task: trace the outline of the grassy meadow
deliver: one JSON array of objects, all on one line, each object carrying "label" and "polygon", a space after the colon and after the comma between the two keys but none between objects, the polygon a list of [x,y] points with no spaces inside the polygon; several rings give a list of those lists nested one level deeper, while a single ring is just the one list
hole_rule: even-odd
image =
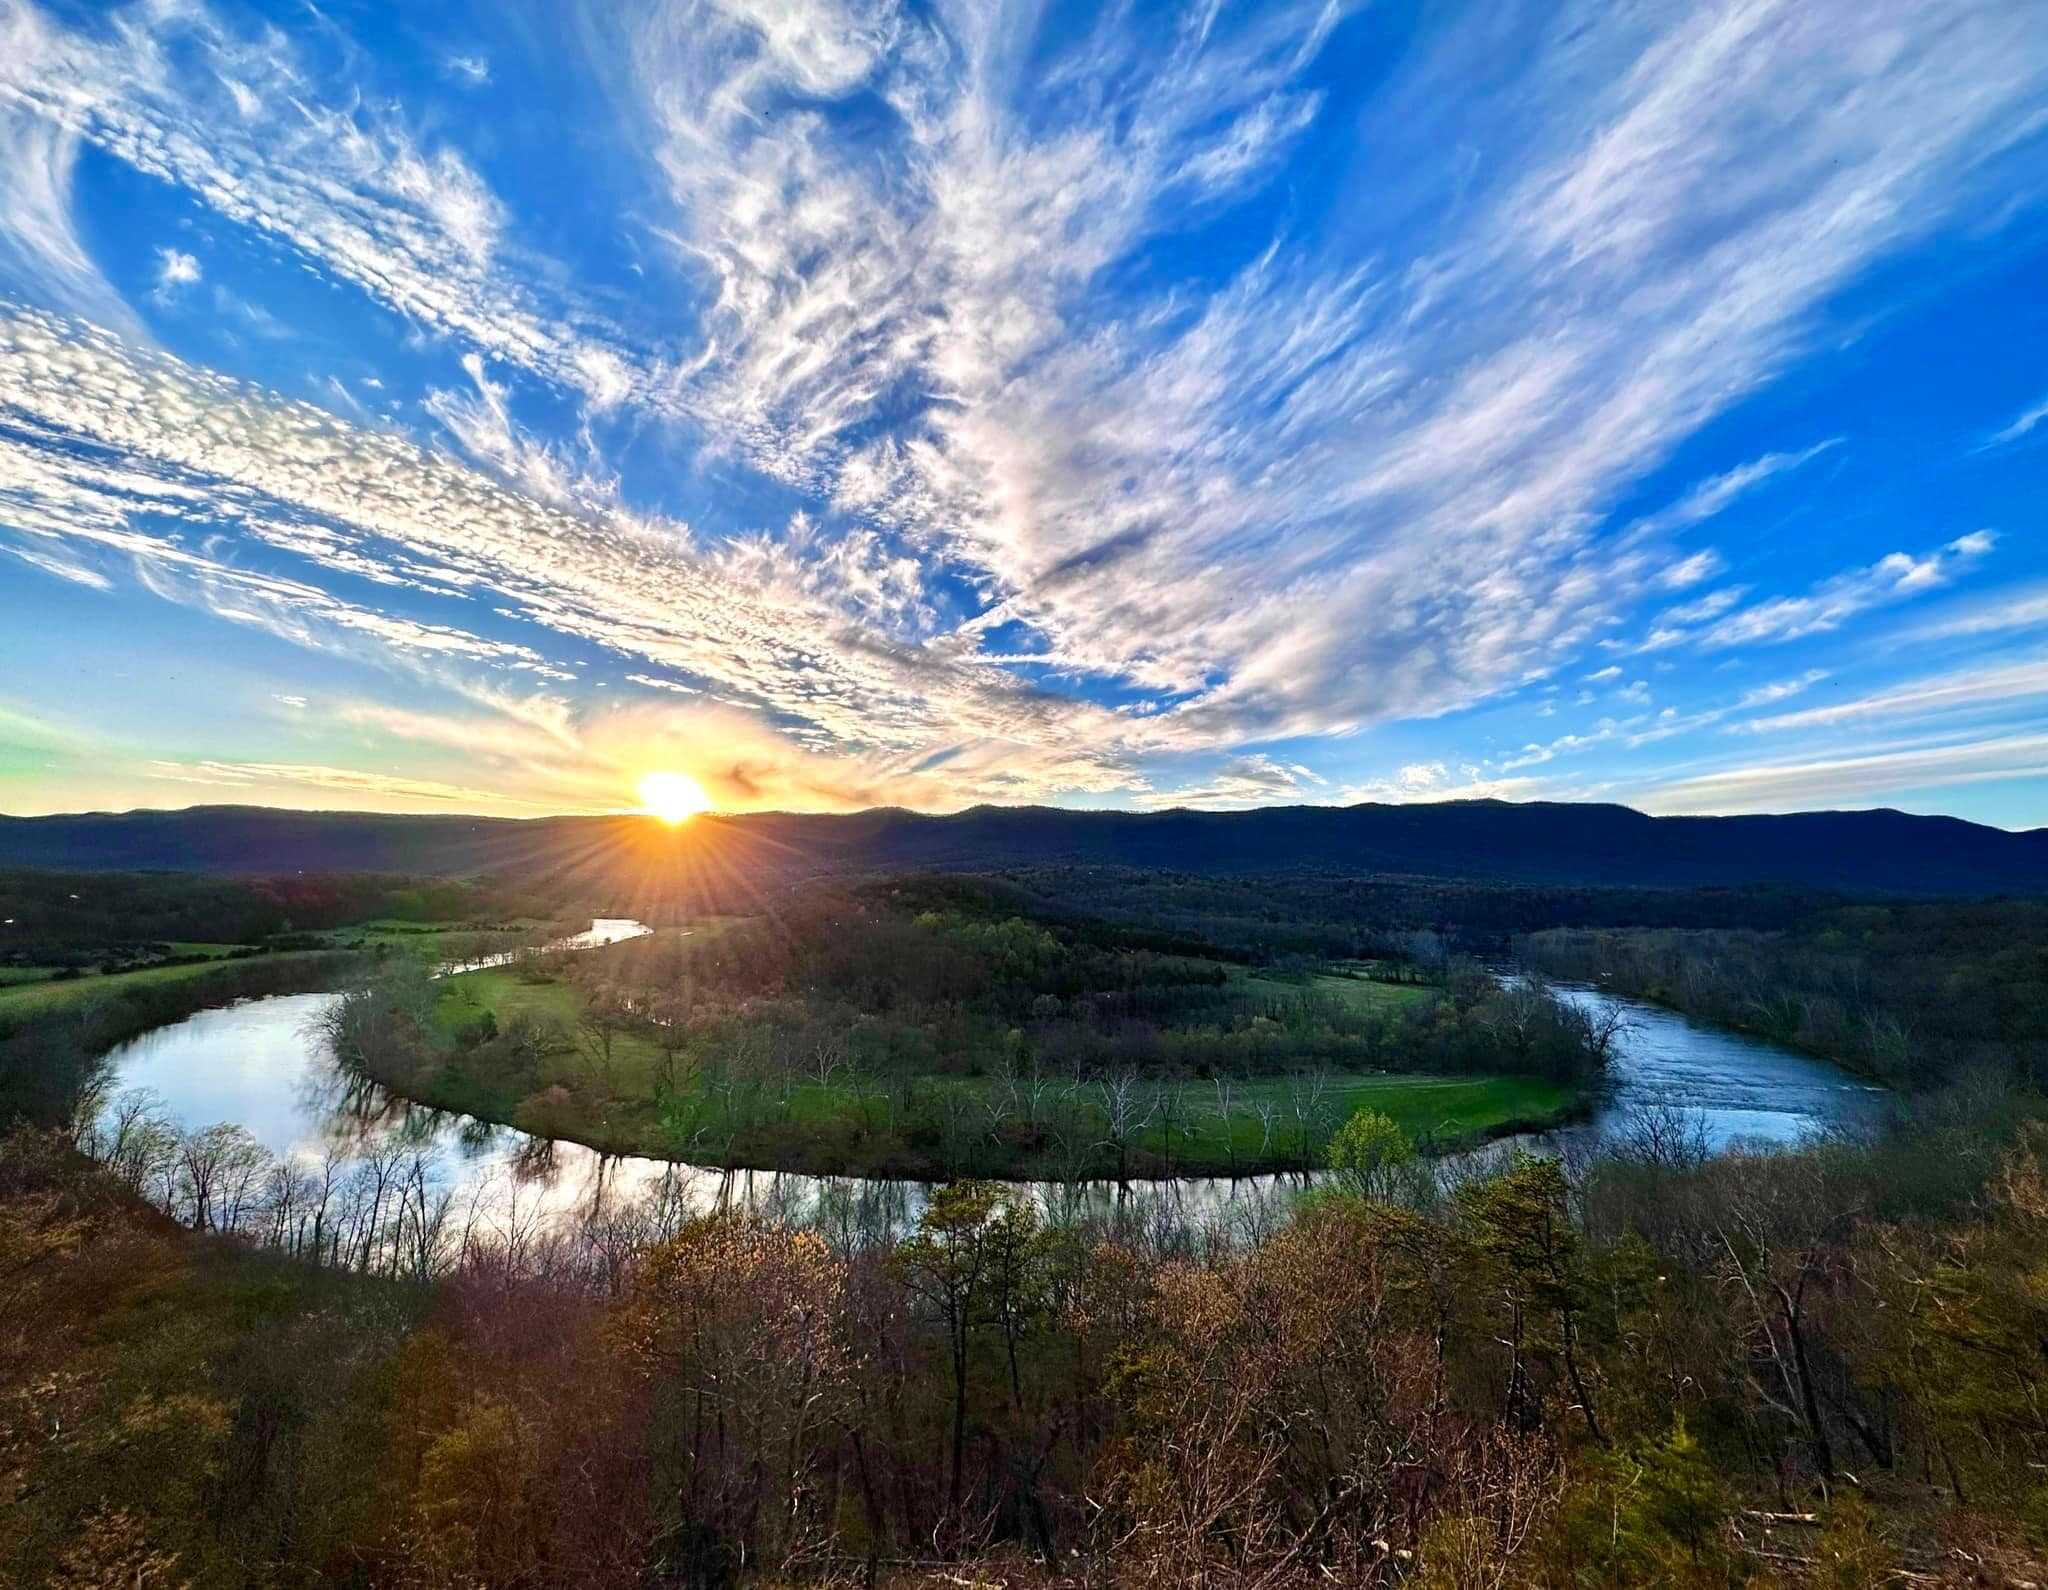
[{"label": "grassy meadow", "polygon": [[[1334,1128],[1363,1106],[1388,1115],[1414,1140],[1440,1148],[1559,1121],[1578,1107],[1583,1091],[1566,1082],[1521,1075],[1445,1075],[1358,1061],[1263,1075],[1127,1075],[1121,1081],[1033,1064],[1017,1027],[995,1059],[903,1069],[818,1051],[751,1067],[735,1057],[773,1045],[800,1052],[814,1030],[790,1028],[787,1008],[764,1001],[765,1014],[697,1020],[684,1032],[616,1014],[621,963],[701,965],[713,941],[745,924],[721,918],[634,943],[448,976],[435,985],[428,1042],[407,1060],[372,1067],[384,1082],[427,1103],[613,1152],[822,1173],[1051,1175],[1227,1175],[1316,1165]],[[1432,987],[1374,981],[1353,972],[1266,974],[1216,963],[1215,984],[1257,1014],[1249,1025],[1280,1028],[1289,1010],[1338,1010],[1346,1020],[1397,1021],[1443,997]],[[610,1002],[613,1018],[592,1020],[593,1006]],[[539,1041],[505,1042],[513,1032]]]}]

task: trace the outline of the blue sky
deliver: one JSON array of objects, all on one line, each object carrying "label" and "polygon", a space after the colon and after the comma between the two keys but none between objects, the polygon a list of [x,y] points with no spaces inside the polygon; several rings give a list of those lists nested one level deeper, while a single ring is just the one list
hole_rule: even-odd
[{"label": "blue sky", "polygon": [[627,809],[646,770],[690,771],[726,809],[1037,802],[1138,807],[1459,798],[1610,799],[1665,813],[1894,805],[2025,828],[2048,823],[2048,33],[2034,5],[1795,0],[1658,6],[978,5],[799,0],[451,6],[0,3],[0,811],[211,804],[517,812]]}]

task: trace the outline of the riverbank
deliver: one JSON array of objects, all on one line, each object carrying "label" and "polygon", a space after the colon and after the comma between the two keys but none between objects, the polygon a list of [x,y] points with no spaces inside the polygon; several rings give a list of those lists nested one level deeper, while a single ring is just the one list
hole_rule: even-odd
[{"label": "riverbank", "polygon": [[337,988],[364,975],[373,963],[351,951],[290,952],[50,983],[19,985],[0,991],[0,1122],[21,1120],[42,1126],[68,1122],[110,1049],[140,1035],[184,1021],[200,1012],[252,999]]},{"label": "riverbank", "polygon": [[356,1070],[397,1098],[603,1153],[727,1169],[927,1181],[976,1176],[1015,1180],[1080,1181],[1253,1176],[1319,1168],[1331,1133],[1362,1107],[1387,1115],[1428,1152],[1448,1152],[1502,1136],[1546,1130],[1586,1115],[1594,1091],[1529,1077],[1360,1070],[1222,1080],[1096,1079],[944,1074],[864,1075],[825,1059],[806,1072],[764,1064],[751,1074],[699,1069],[680,1043],[666,1049],[646,1028],[592,1023],[586,993],[574,984],[494,967],[445,979],[435,1006],[429,1042],[365,1046],[350,1059]]}]

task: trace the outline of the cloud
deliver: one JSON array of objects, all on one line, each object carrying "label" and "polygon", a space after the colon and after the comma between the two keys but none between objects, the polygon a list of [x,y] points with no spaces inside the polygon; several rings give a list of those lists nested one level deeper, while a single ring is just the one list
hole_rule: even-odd
[{"label": "cloud", "polygon": [[[70,30],[19,4],[5,12],[0,111],[30,157],[8,211],[15,269],[40,303],[93,295],[70,209],[69,162],[80,147],[125,163],[450,346],[465,375],[426,409],[460,459],[209,374],[67,319],[8,311],[0,392],[28,429],[0,447],[10,537],[308,644],[383,647],[482,699],[593,676],[736,701],[798,751],[1023,793],[1143,792],[1146,765],[1457,710],[1626,643],[1621,621],[1656,608],[1641,649],[1769,643],[1824,632],[1946,580],[1982,546],[1890,558],[1796,596],[1710,590],[1724,560],[1671,542],[1834,444],[1769,453],[1700,481],[1648,519],[1612,519],[1686,445],[1815,345],[1843,286],[1965,216],[2048,82],[2048,47],[2022,16],[1984,7],[1935,25],[1910,0],[1752,0],[1738,7],[1530,18],[1514,93],[1478,103],[1462,90],[1499,36],[1459,23],[1420,32],[1374,96],[1337,108],[1323,92],[1346,15],[1322,0],[1194,11],[1155,31],[1115,9],[1057,28],[1032,8],[904,8],[886,0],[690,0],[589,8],[587,64],[617,105],[634,244],[658,238],[688,282],[652,315],[579,293],[571,265],[542,258],[469,123],[368,93],[299,42],[181,3],[132,5]],[[702,524],[639,506],[592,436],[607,427],[695,453]],[[1385,200],[1328,217],[1275,178],[1309,146],[1317,163]],[[705,482],[777,483],[768,523],[704,495]]]},{"label": "cloud", "polygon": [[899,575],[852,541],[811,560],[775,560],[744,542],[717,552],[696,549],[686,527],[613,511],[570,512],[519,493],[443,455],[199,371],[161,355],[138,355],[104,334],[26,311],[0,321],[0,400],[42,428],[40,447],[0,440],[0,500],[11,506],[17,531],[129,555],[151,589],[311,645],[337,629],[410,653],[536,671],[549,667],[533,643],[343,601],[308,581],[235,568],[147,525],[148,515],[235,525],[256,541],[386,585],[462,600],[488,590],[506,612],[538,629],[716,682],[726,692],[846,744],[930,750],[985,739],[1035,747],[1049,757],[1018,756],[1097,790],[1127,781],[1116,743],[1142,727],[1105,709],[1046,695],[954,648],[907,643],[863,620],[888,608],[902,589]]},{"label": "cloud", "polygon": [[[628,62],[674,202],[681,260],[704,272],[712,301],[700,417],[761,468],[941,554],[994,599],[977,629],[1024,626],[1066,667],[1154,693],[1157,742],[1185,748],[1332,731],[1466,705],[1567,654],[1648,585],[1708,577],[1654,544],[1835,444],[1770,454],[1706,482],[1631,536],[1602,541],[1597,526],[1619,491],[1792,356],[1831,291],[1939,220],[1986,154],[2013,139],[2048,63],[2014,18],[1983,15],[1935,35],[1902,3],[1856,25],[1897,31],[1911,46],[1847,57],[1828,46],[1848,20],[1833,6],[1766,4],[1678,15],[1654,38],[1616,16],[1561,28],[1532,45],[1532,93],[1519,134],[1469,129],[1491,158],[1439,227],[1367,236],[1390,256],[1367,267],[1294,246],[1257,255],[1206,296],[1129,297],[1130,266],[1155,239],[1243,196],[1269,165],[1224,155],[1321,124],[1303,76],[1330,35],[1324,7],[1278,5],[1138,49],[1110,24],[1062,42],[1009,18],[948,24],[888,7],[785,6],[776,17],[679,4],[646,17]],[[1460,79],[1456,48],[1419,53],[1391,100],[1419,104]],[[1395,166],[1432,133],[1365,116],[1360,131]]]},{"label": "cloud", "polygon": [[53,576],[100,591],[110,591],[113,587],[112,582],[101,574],[72,562],[24,547],[0,546],[0,551],[6,551],[16,558]]},{"label": "cloud", "polygon": [[247,791],[259,786],[281,786],[290,791],[338,792],[353,797],[371,797],[380,807],[391,804],[416,805],[422,802],[446,805],[535,805],[493,790],[321,765],[207,760],[190,762],[154,761],[144,765],[144,776],[159,780],[212,786]]},{"label": "cloud", "polygon": [[199,282],[203,273],[199,262],[192,254],[164,246],[157,251],[158,263],[152,299],[160,305],[167,305],[175,301],[183,289]]},{"label": "cloud", "polygon": [[631,673],[625,676],[629,681],[649,688],[672,693],[685,694],[700,694],[698,688],[670,679],[665,679],[637,673]]},{"label": "cloud", "polygon": [[491,79],[491,70],[488,58],[480,54],[457,54],[446,57],[443,64],[446,74],[452,79],[468,87],[477,88],[487,85]]},{"label": "cloud", "polygon": [[1824,670],[1814,669],[1796,677],[1770,682],[1746,691],[1737,703],[1741,709],[1773,704],[1796,696],[1830,676]]},{"label": "cloud", "polygon": [[1750,590],[1748,586],[1732,586],[1707,593],[1691,602],[1670,607],[1659,613],[1653,623],[1659,628],[1695,626],[1715,619],[1740,603]]},{"label": "cloud", "polygon": [[1651,813],[1730,813],[1845,806],[1907,791],[2048,776],[2048,735],[2016,735],[1964,743],[1906,749],[1884,748],[1831,758],[1805,758],[1744,766],[1667,782],[1641,791],[1633,802]]},{"label": "cloud", "polygon": [[1935,640],[1971,637],[2048,626],[2048,583],[2039,583],[1959,608],[1953,608],[1908,632],[1908,639]]},{"label": "cloud", "polygon": [[82,241],[73,211],[73,180],[82,138],[75,128],[50,119],[5,91],[10,76],[30,79],[59,70],[57,43],[38,12],[18,4],[0,10],[0,279],[52,306],[83,315],[131,335],[141,335],[137,317],[104,276]]},{"label": "cloud", "polygon": [[2000,666],[1978,666],[1920,680],[1831,705],[1756,719],[1742,726],[1753,733],[1775,733],[1878,721],[1909,721],[1964,712],[2009,710],[2026,700],[2048,694],[2048,661],[2034,659]]},{"label": "cloud", "polygon": [[2022,439],[2033,432],[2044,420],[2048,420],[2048,397],[2022,411],[2011,422],[1989,437],[1982,446],[1987,449],[2003,446]]},{"label": "cloud", "polygon": [[1267,755],[1256,754],[1231,759],[1217,768],[1204,783],[1161,790],[1143,797],[1139,804],[1153,808],[1192,807],[1238,808],[1279,803],[1302,803],[1322,798],[1316,793],[1327,782],[1304,765],[1282,763]]},{"label": "cloud", "polygon": [[653,362],[633,354],[606,319],[531,272],[502,268],[503,205],[457,148],[419,138],[388,99],[366,97],[355,80],[323,82],[295,40],[273,28],[244,36],[200,4],[136,4],[114,9],[91,32],[66,30],[19,2],[0,16],[0,150],[23,158],[0,183],[9,231],[30,240],[15,276],[40,301],[133,333],[133,315],[99,313],[114,298],[78,247],[69,213],[69,171],[77,147],[86,144],[192,196],[228,221],[250,229],[425,327],[577,392],[584,389],[595,350],[604,381],[655,382]]},{"label": "cloud", "polygon": [[[1719,514],[1734,501],[1772,478],[1796,469],[1841,444],[1842,438],[1829,439],[1796,453],[1771,453],[1699,483],[1674,505],[1635,523],[1634,534],[1663,534],[1692,527]],[[1720,565],[1711,550],[1686,560],[1665,576],[1663,583],[1674,586],[1692,582],[1684,577],[1674,581],[1670,574],[1686,571],[1696,562],[1702,562],[1703,572],[1691,578],[1704,578]]]},{"label": "cloud", "polygon": [[1666,568],[1657,576],[1656,585],[1668,590],[1683,589],[1710,578],[1726,565],[1719,553],[1711,549],[1706,549],[1682,559]]},{"label": "cloud", "polygon": [[1948,583],[1959,571],[1989,551],[1995,538],[1980,531],[1956,539],[1921,557],[1895,551],[1863,569],[1853,570],[1820,583],[1804,596],[1771,598],[1730,614],[1698,634],[1699,643],[1710,650],[1749,644],[1776,644],[1836,630],[1862,613],[1927,593]]}]

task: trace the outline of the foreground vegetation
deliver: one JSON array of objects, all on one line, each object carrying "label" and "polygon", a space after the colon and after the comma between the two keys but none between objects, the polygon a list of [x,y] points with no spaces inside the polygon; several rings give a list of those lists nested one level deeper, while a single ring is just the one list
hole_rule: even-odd
[{"label": "foreground vegetation", "polygon": [[440,980],[388,978],[359,990],[334,1011],[329,1037],[343,1060],[407,1098],[610,1151],[721,1165],[925,1178],[966,1175],[1059,1179],[1244,1173],[1314,1167],[1336,1127],[1366,1101],[1434,1149],[1555,1122],[1581,1106],[1607,1060],[1615,1030],[1534,988],[1504,989],[1487,976],[1357,965],[1313,972],[1243,966],[1201,941],[1047,912],[1028,899],[984,882],[897,879],[858,891],[810,890],[768,919],[717,919],[595,952],[525,954],[515,962]]},{"label": "foreground vegetation", "polygon": [[[533,938],[555,902],[403,897],[390,882],[311,886],[300,915],[257,886],[118,881],[71,923],[58,886],[37,884],[42,938],[80,957],[60,1002],[1,1017],[0,1179],[0,1585],[947,1585],[1062,1587],[1961,1585],[2048,1582],[2048,1105],[2038,1096],[2042,919],[2003,905],[1864,907],[1714,898],[1587,897],[1300,879],[1278,886],[1148,883],[1134,905],[1085,868],[1025,883],[906,880],[801,895],[771,918],[691,924],[588,955],[526,950],[515,964],[435,981],[431,964]],[[91,1058],[120,1037],[234,996],[347,983],[334,1036],[366,1071],[387,1067],[410,1092],[615,1147],[640,1142],[737,1164],[837,1143],[841,1167],[1085,1170],[1326,1163],[1315,1193],[1247,1187],[1211,1210],[1139,1186],[1109,1203],[960,1179],[937,1191],[829,1188],[802,1206],[750,1204],[743,1176],[715,1191],[675,1172],[632,1199],[602,1176],[564,1209],[544,1149],[515,1165],[509,1201],[459,1200],[402,1129],[311,1160],[270,1155],[236,1125],[168,1122],[144,1098],[98,1099]],[[1907,1083],[1883,1129],[1788,1151],[1706,1156],[1698,1122],[1648,1113],[1597,1156],[1450,1163],[1419,1150],[1576,1096],[1610,1042],[1543,996],[1459,969],[1456,952],[1547,919],[1615,924],[1535,947],[1557,973],[1595,976],[1847,1057],[1875,1031]],[[250,944],[264,953],[180,969],[88,970],[142,949]],[[1443,911],[1470,894],[1480,931]]]},{"label": "foreground vegetation", "polygon": [[1922,1101],[1881,1140],[1704,1161],[1679,1120],[1648,1120],[1609,1157],[1574,1167],[1523,1158],[1457,1185],[1441,1184],[1383,1121],[1344,1134],[1340,1188],[1286,1207],[1247,1204],[1228,1228],[1168,1218],[1156,1204],[1073,1224],[985,1182],[953,1184],[909,1231],[603,1203],[553,1233],[418,1217],[399,1191],[353,1203],[347,1249],[293,1241],[259,1184],[224,1237],[223,1182],[195,1197],[209,1155],[88,1135],[19,1132],[0,1156],[0,1579],[27,1584],[741,1585],[1462,1586],[2016,1584],[2048,1573],[2048,1370],[2036,1276],[2048,1267],[2048,1139],[2037,1100],[1985,1085]]}]

